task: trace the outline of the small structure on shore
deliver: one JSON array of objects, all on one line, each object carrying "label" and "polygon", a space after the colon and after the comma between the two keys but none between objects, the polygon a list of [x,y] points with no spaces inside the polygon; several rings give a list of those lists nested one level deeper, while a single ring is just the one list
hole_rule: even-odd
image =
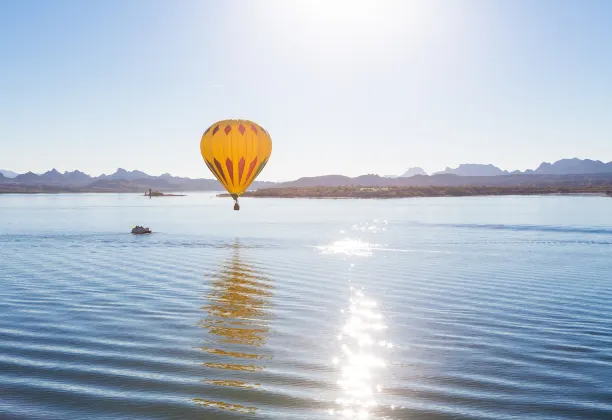
[{"label": "small structure on shore", "polygon": [[152,191],[150,188],[149,191],[144,193],[144,196],[149,196],[150,198],[154,197],[173,196],[186,196],[183,194],[167,194],[157,191]]},{"label": "small structure on shore", "polygon": [[145,196],[153,197],[154,196],[163,196],[164,194],[158,191],[153,191],[151,190],[153,189],[149,188],[148,192],[145,192]]}]

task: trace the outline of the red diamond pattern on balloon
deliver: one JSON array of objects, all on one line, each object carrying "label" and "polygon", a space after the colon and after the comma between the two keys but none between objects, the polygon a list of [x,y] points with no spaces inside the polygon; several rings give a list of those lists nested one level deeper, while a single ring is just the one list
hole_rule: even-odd
[{"label": "red diamond pattern on balloon", "polygon": [[256,134],[258,134],[258,131],[256,127],[252,124],[251,123],[250,127],[252,131]]},{"label": "red diamond pattern on balloon", "polygon": [[241,123],[238,128],[241,134],[244,135],[245,129],[245,128]]},{"label": "red diamond pattern on balloon", "polygon": [[227,136],[229,134],[231,130],[231,126],[229,125],[227,125],[224,130]]},{"label": "red diamond pattern on balloon", "polygon": [[212,136],[214,136],[219,129],[219,125],[215,126],[215,127],[212,132]]}]

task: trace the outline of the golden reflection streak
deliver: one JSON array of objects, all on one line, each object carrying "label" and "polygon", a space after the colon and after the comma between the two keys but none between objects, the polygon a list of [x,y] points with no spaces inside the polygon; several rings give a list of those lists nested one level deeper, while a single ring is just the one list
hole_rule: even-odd
[{"label": "golden reflection streak", "polygon": [[[211,371],[239,372],[246,373],[263,371],[264,367],[252,362],[264,359],[264,355],[257,354],[256,349],[265,344],[269,333],[268,321],[271,316],[269,309],[273,286],[270,280],[244,261],[240,255],[241,244],[237,242],[232,246],[233,251],[232,255],[219,271],[211,276],[211,291],[207,298],[208,303],[201,308],[207,313],[206,317],[198,322],[198,326],[207,330],[213,339],[210,345],[200,349],[216,357],[231,359],[226,362],[207,362],[202,365]],[[194,398],[194,402],[205,407],[248,413],[254,413],[258,408]],[[217,386],[247,389],[259,387],[260,383],[248,383],[238,379],[215,378],[202,381]],[[243,364],[229,361],[245,360],[251,362]],[[241,351],[247,346],[249,351]]]},{"label": "golden reflection streak", "polygon": [[244,371],[255,372],[253,371],[263,370],[263,367],[260,366],[250,365],[232,364],[208,362],[204,364],[207,368],[225,370]]},{"label": "golden reflection streak", "polygon": [[254,407],[245,406],[237,404],[231,404],[220,402],[211,401],[198,398],[194,398],[194,402],[198,404],[206,407],[215,408],[237,412],[240,412],[250,414],[254,414],[258,408]]},{"label": "golden reflection streak", "polygon": [[244,384],[246,383],[240,381],[224,380],[205,380],[203,382],[220,386],[236,387],[243,388],[254,388],[260,385],[261,384]]},{"label": "golden reflection streak", "polygon": [[240,358],[249,359],[262,359],[265,357],[262,355],[252,354],[246,353],[227,351],[218,349],[206,348],[201,349],[209,353],[224,356]]},{"label": "golden reflection streak", "polygon": [[375,301],[367,298],[362,291],[351,287],[351,296],[348,309],[343,311],[347,318],[338,337],[340,344],[341,355],[333,358],[332,363],[340,368],[339,378],[337,382],[341,389],[341,396],[336,399],[337,409],[330,409],[330,414],[335,415],[342,419],[354,418],[359,419],[370,419],[371,410],[378,406],[376,395],[382,392],[382,387],[376,379],[379,370],[386,368],[386,363],[381,354],[384,349],[391,348],[391,344],[381,339],[380,334],[388,327],[382,323],[382,316],[376,309],[377,305]]}]

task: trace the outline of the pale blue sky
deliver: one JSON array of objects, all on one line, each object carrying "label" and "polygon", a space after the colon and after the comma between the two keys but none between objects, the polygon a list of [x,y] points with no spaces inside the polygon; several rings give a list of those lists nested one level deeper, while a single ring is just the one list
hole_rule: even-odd
[{"label": "pale blue sky", "polygon": [[199,154],[200,135],[214,120],[237,117],[255,120],[269,131],[273,140],[273,156],[259,179],[284,180],[323,174],[400,174],[413,165],[431,171],[464,163],[492,163],[506,169],[523,169],[568,156],[612,161],[612,1],[521,0],[371,1],[314,0],[188,1],[48,1],[0,0],[0,168],[18,172],[79,169],[94,175],[113,172],[117,167],[193,177],[211,177]]}]

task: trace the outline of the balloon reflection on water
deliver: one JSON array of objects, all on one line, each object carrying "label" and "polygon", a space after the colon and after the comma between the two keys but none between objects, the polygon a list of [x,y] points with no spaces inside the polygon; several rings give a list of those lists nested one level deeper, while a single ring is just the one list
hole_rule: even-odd
[{"label": "balloon reflection on water", "polygon": [[[269,333],[268,321],[271,317],[269,301],[272,295],[272,281],[243,260],[240,255],[240,246],[237,242],[233,247],[232,257],[223,265],[219,271],[211,276],[211,291],[207,298],[208,303],[201,308],[207,312],[207,316],[199,322],[198,326],[207,330],[211,338],[202,349],[219,361],[203,363],[203,366],[216,373],[224,372],[232,378],[212,378],[203,382],[217,386],[237,388],[257,388],[261,384],[243,380],[245,375],[265,369],[261,361],[267,357],[258,353],[257,349],[266,343]],[[214,408],[249,413],[254,413],[257,408],[195,398],[195,402],[204,406]]]}]

